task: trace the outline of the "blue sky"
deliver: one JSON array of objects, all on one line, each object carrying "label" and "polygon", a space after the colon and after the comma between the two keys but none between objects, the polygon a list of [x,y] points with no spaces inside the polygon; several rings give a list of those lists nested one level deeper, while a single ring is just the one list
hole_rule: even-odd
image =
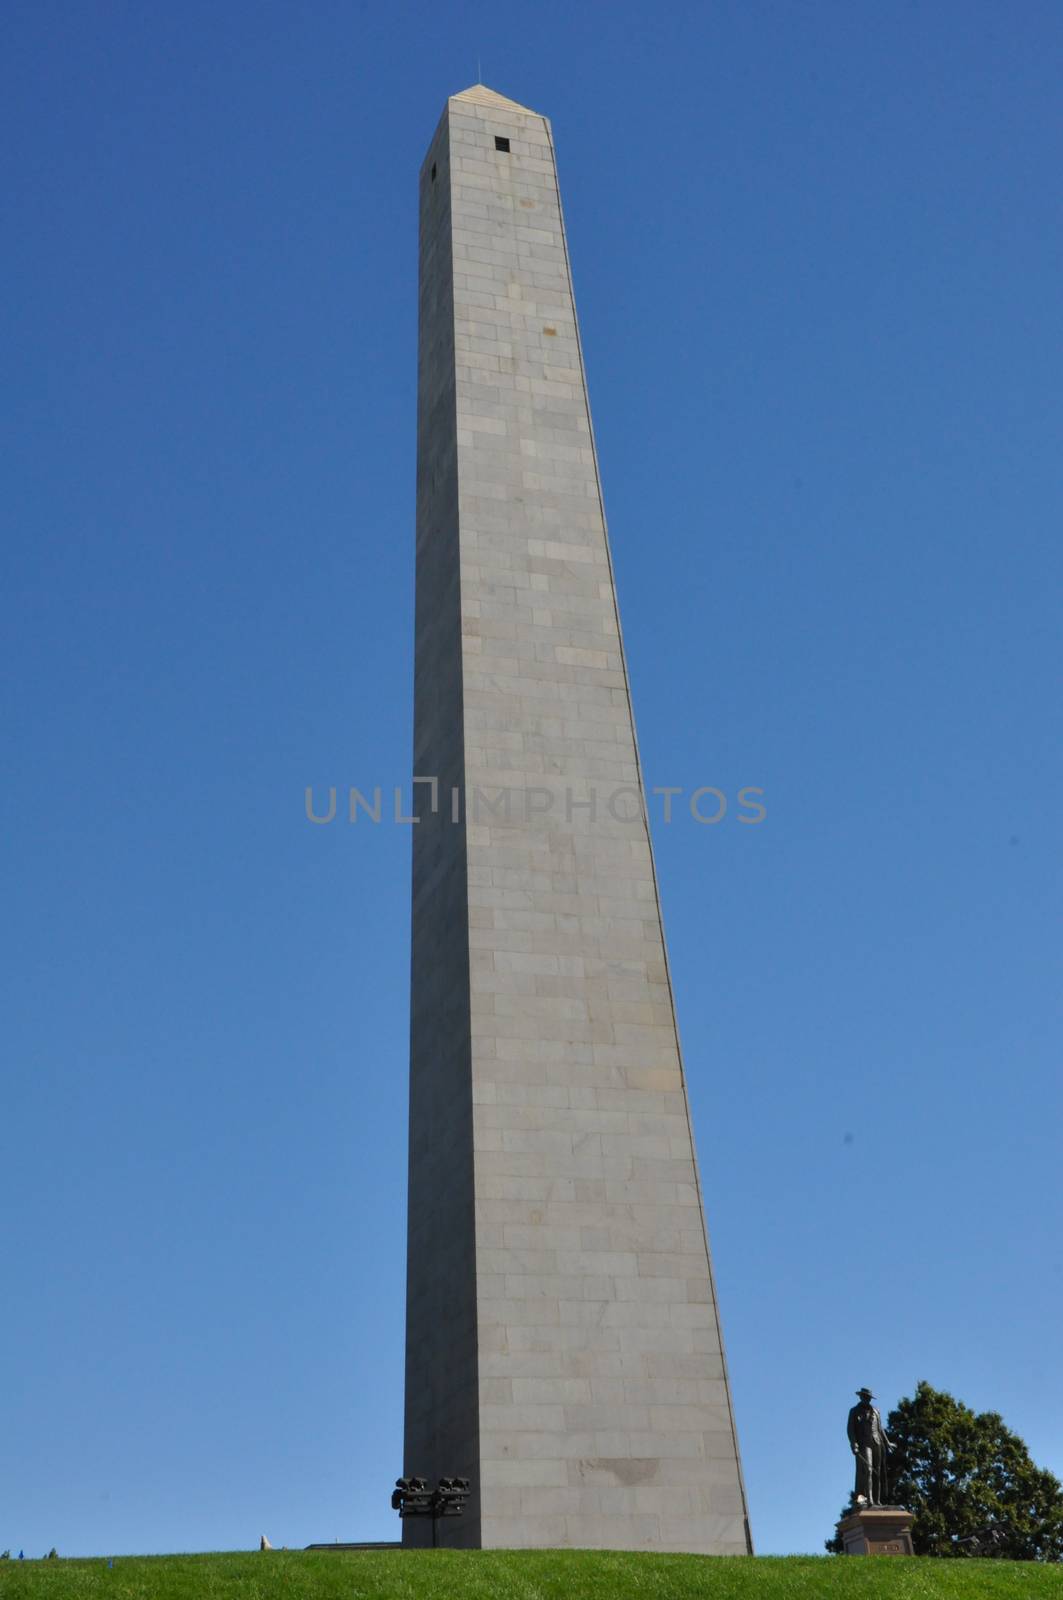
[{"label": "blue sky", "polygon": [[417,169],[445,98],[478,78],[553,118],[643,762],[650,784],[765,788],[764,825],[653,825],[755,1539],[760,1551],[819,1550],[850,1485],[844,1414],[863,1382],[889,1407],[921,1377],[1003,1417],[1063,1476],[1063,1419],[1052,1350],[1063,1312],[1059,1171],[1059,620],[1061,471],[1060,9],[1048,3],[593,5],[97,4],[9,6],[1,107],[10,201],[3,325],[7,451],[2,551],[5,694],[3,1033],[0,1547],[91,1553],[396,1537],[388,1489],[401,1464],[409,829],[306,823],[304,788],[402,783],[411,751]]}]

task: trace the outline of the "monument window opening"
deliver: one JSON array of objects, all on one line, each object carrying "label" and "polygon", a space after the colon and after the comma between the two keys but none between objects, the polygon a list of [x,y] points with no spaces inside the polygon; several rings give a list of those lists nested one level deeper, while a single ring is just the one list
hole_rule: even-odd
[{"label": "monument window opening", "polygon": [[495,136],[495,147],[497,151],[508,153],[510,152],[510,142],[509,138],[501,136]]},{"label": "monument window opening", "polygon": [[437,174],[437,166],[434,162],[431,169],[431,181],[435,182]]}]

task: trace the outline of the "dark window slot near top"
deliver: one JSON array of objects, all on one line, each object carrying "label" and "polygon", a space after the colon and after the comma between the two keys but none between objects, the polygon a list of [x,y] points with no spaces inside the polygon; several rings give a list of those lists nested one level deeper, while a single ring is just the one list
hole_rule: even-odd
[{"label": "dark window slot near top", "polygon": [[495,135],[495,150],[508,153],[510,150],[510,140],[506,137]]}]

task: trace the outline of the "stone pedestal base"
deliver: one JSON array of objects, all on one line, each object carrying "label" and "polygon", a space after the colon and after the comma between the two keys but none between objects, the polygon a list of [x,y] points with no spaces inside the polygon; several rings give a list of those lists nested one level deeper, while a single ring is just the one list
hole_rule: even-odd
[{"label": "stone pedestal base", "polygon": [[911,1534],[912,1514],[903,1507],[885,1506],[866,1506],[855,1509],[838,1523],[838,1532],[842,1540],[844,1555],[914,1555]]}]

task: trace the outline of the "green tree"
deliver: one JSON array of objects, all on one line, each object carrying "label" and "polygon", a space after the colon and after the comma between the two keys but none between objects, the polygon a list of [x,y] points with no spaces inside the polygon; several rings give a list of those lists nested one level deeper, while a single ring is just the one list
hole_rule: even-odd
[{"label": "green tree", "polygon": [[[976,1552],[965,1542],[995,1529],[995,1553],[1011,1559],[1063,1561],[1063,1487],[1054,1475],[1034,1465],[1023,1440],[1006,1428],[1000,1415],[990,1412],[977,1414],[950,1395],[920,1381],[913,1398],[904,1398],[889,1415],[885,1428],[896,1448],[887,1465],[891,1503],[905,1506],[914,1513],[913,1540],[917,1555],[962,1556]],[[841,1541],[836,1537],[825,1542],[827,1550],[840,1553]]]}]

